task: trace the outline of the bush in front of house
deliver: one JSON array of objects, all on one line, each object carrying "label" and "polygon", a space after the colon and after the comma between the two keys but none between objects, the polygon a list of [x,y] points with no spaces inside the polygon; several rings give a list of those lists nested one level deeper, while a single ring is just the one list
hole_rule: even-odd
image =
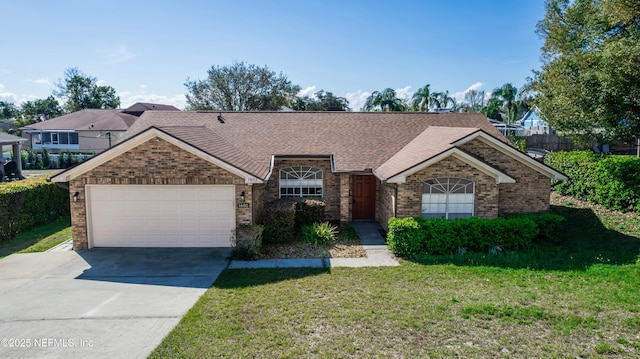
[{"label": "bush in front of house", "polygon": [[296,201],[296,205],[295,224],[296,230],[300,231],[305,226],[312,225],[316,223],[321,223],[325,221],[325,211],[326,205],[324,201],[315,199],[304,199]]},{"label": "bush in front of house", "polygon": [[557,183],[554,188],[558,193],[571,196],[597,204],[603,205],[609,209],[626,212],[633,211],[640,213],[640,168],[640,159],[630,156],[595,154],[588,151],[574,151],[570,152],[559,152],[548,154],[545,158],[545,163],[569,176],[569,180]]},{"label": "bush in front of house", "polygon": [[13,238],[18,234],[37,226],[46,224],[59,218],[70,215],[68,190],[57,187],[54,183],[48,183],[44,176],[31,179],[2,183],[0,187],[0,241],[9,240]]},{"label": "bush in front of house", "polygon": [[546,242],[557,243],[561,240],[563,232],[563,227],[565,223],[565,218],[559,215],[550,213],[538,213],[534,214],[516,214],[510,215],[506,218],[524,218],[532,220],[536,225],[538,229],[538,234],[534,239],[535,242]]},{"label": "bush in front of house", "polygon": [[262,236],[265,227],[258,224],[250,224],[246,225],[239,225],[236,229],[234,233],[232,245],[232,259],[249,260],[255,259],[259,256],[262,246]]},{"label": "bush in front of house", "polygon": [[301,237],[303,242],[312,244],[316,245],[328,243],[336,240],[336,236],[338,233],[338,227],[327,222],[323,222],[321,223],[317,223],[310,225],[303,226],[301,230]]},{"label": "bush in front of house", "polygon": [[289,241],[295,238],[295,228],[296,202],[290,201],[273,201],[265,205],[260,216],[258,223],[264,226],[263,237],[264,243],[277,243]]},{"label": "bush in front of house", "polygon": [[[555,233],[559,232],[564,220],[561,216],[546,214],[529,214],[491,219],[480,219],[475,217],[452,220],[414,217],[406,218],[390,218],[387,241],[390,248],[396,255],[409,256],[417,254],[444,254],[453,253],[462,248],[472,251],[486,251],[497,248],[516,250],[528,248],[536,241],[555,240]],[[547,225],[551,228],[542,228]]]}]

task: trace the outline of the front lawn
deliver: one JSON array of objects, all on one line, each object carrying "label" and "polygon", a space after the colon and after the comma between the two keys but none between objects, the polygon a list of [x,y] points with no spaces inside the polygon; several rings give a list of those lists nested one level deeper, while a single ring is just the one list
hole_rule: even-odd
[{"label": "front lawn", "polygon": [[567,198],[555,196],[553,211],[565,216],[568,222],[564,242],[554,246],[541,246],[522,253],[473,254],[415,258],[411,261],[405,260],[400,267],[362,268],[225,270],[214,284],[153,353],[150,357],[320,357],[463,357],[468,358],[559,357],[614,357],[637,358],[640,354],[640,239],[640,221],[637,216],[620,215]]},{"label": "front lawn", "polygon": [[71,239],[70,217],[65,217],[46,225],[38,227],[26,232],[20,234],[14,239],[0,242],[0,258],[15,253],[43,252],[67,240]]}]

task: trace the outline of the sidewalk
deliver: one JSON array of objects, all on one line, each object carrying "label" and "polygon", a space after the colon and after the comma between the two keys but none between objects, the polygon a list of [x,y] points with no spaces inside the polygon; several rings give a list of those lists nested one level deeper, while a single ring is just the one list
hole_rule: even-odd
[{"label": "sidewalk", "polygon": [[242,261],[234,260],[230,262],[228,268],[235,269],[258,268],[293,268],[310,267],[314,268],[333,267],[368,267],[391,266],[399,266],[398,262],[386,245],[385,241],[380,234],[381,227],[377,222],[369,221],[360,221],[350,223],[356,230],[361,240],[361,244],[366,252],[366,258],[338,258],[286,259],[273,259],[250,261]]}]

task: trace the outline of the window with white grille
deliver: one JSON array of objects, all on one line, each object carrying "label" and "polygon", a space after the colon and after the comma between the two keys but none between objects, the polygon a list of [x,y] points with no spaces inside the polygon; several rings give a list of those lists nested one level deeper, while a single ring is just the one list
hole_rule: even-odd
[{"label": "window with white grille", "polygon": [[323,173],[321,169],[305,166],[295,166],[293,167],[284,168],[280,170],[280,180],[279,185],[280,193],[280,197],[323,197]]},{"label": "window with white grille", "polygon": [[437,178],[426,181],[423,186],[422,201],[422,216],[428,218],[441,218],[450,219],[471,217],[474,213],[474,183],[468,180],[456,178]]}]

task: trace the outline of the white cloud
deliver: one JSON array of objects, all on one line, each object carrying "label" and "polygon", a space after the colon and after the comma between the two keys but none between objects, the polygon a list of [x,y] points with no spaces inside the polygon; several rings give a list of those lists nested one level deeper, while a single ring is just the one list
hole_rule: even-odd
[{"label": "white cloud", "polygon": [[468,91],[473,90],[479,90],[485,85],[481,82],[476,82],[470,86],[465,90],[456,92],[451,95],[456,101],[457,102],[463,102],[464,100],[464,96]]},{"label": "white cloud", "polygon": [[413,94],[413,92],[411,90],[411,86],[406,86],[406,87],[398,89],[395,89],[397,97],[406,101],[409,102]]},{"label": "white cloud", "polygon": [[0,91],[4,89],[6,87],[2,84],[0,84]]},{"label": "white cloud", "polygon": [[119,95],[121,102],[121,108],[126,108],[138,102],[142,102],[159,104],[172,105],[178,108],[183,109],[186,105],[186,99],[184,94],[180,94],[172,96],[159,95],[154,93],[148,94],[142,93],[136,94],[132,94],[128,92],[122,92],[117,94]]},{"label": "white cloud", "polygon": [[313,94],[316,92],[316,86],[314,85],[315,86],[310,86],[303,89],[298,92],[297,96],[301,97],[314,95]]},{"label": "white cloud", "polygon": [[147,88],[147,85],[143,84],[142,84],[138,86],[140,87],[139,88],[143,90]]},{"label": "white cloud", "polygon": [[349,107],[354,111],[360,111],[367,99],[372,93],[364,91],[358,90],[354,92],[349,92],[344,96],[349,102]]},{"label": "white cloud", "polygon": [[41,78],[39,79],[34,80],[28,79],[27,82],[29,82],[39,84],[50,85],[51,83],[48,78]]},{"label": "white cloud", "polygon": [[130,51],[124,46],[118,46],[120,47],[99,51],[99,55],[100,54],[104,56],[107,64],[116,64],[124,62],[128,60],[137,56],[138,55]]},{"label": "white cloud", "polygon": [[8,92],[0,92],[0,101],[11,103],[17,103],[18,101],[18,96],[12,93]]}]

